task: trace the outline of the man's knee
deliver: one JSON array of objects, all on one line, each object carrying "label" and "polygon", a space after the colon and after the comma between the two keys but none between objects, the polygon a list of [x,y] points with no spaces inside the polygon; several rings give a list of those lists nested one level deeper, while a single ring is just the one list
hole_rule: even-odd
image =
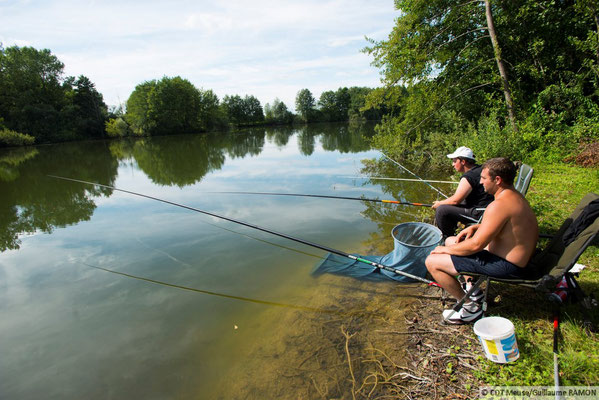
[{"label": "man's knee", "polygon": [[432,272],[437,270],[437,268],[439,265],[436,255],[432,254],[430,254],[425,260],[425,265],[428,271],[432,273]]}]

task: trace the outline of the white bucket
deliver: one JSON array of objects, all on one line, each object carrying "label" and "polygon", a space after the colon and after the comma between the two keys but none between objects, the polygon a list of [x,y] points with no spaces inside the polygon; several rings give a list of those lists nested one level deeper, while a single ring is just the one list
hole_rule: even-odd
[{"label": "white bucket", "polygon": [[519,357],[519,352],[515,334],[514,326],[510,320],[500,317],[488,317],[478,320],[473,327],[474,332],[479,338],[486,356],[490,360],[497,363],[506,363],[516,361]]}]

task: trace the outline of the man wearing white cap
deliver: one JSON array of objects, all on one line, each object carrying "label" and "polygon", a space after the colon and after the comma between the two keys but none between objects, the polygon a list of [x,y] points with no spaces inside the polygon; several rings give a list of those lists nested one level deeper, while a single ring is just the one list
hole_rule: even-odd
[{"label": "man wearing white cap", "polygon": [[458,172],[463,173],[457,188],[454,194],[445,200],[433,202],[432,208],[435,209],[435,218],[436,224],[446,237],[454,235],[458,222],[471,222],[478,220],[483,213],[486,206],[494,200],[493,196],[485,192],[484,188],[480,182],[481,166],[476,164],[473,152],[470,148],[462,146],[452,153],[446,156],[452,160],[454,169]]}]

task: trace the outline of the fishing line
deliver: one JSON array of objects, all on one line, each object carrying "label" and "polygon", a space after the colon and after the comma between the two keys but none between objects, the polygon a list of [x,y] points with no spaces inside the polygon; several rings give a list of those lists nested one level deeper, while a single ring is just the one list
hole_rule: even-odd
[{"label": "fishing line", "polygon": [[154,200],[200,213],[222,219],[281,237],[316,248],[369,265],[378,269],[389,271],[416,280],[426,283],[429,285],[440,286],[432,281],[410,273],[378,263],[338,250],[302,239],[268,229],[249,223],[199,209],[159,198],[110,186],[71,178],[61,177],[53,175],[48,175],[48,177],[63,180],[81,183],[89,185],[107,188],[129,194]]},{"label": "fishing line", "polygon": [[417,178],[421,181],[425,183],[434,190],[446,198],[448,198],[448,196],[446,195],[438,189],[430,184],[430,183],[420,177],[405,167],[398,162],[389,157],[388,155],[381,151],[381,154],[391,161],[393,162],[409,173]]},{"label": "fishing line", "polygon": [[[422,179],[404,178],[394,178],[375,176],[339,176],[337,177],[352,179],[365,179],[384,180],[403,181],[418,182],[422,182]],[[459,184],[459,182],[457,181],[430,180],[429,180],[427,178],[426,182],[436,183]]]},{"label": "fishing line", "polygon": [[210,291],[174,284],[143,277],[96,266],[80,261],[85,266],[118,275],[142,281],[164,286],[174,288],[220,297],[248,302],[265,305],[296,309],[313,312],[344,315],[348,314],[341,311],[322,309],[312,307],[281,303],[238,296],[231,295]]}]

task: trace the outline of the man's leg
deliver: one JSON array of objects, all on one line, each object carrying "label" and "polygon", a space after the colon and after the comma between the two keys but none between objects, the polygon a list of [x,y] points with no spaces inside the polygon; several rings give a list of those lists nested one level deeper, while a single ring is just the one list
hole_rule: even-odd
[{"label": "man's leg", "polygon": [[465,294],[460,284],[455,277],[459,274],[456,270],[451,259],[451,256],[447,254],[430,254],[425,261],[425,264],[428,270],[436,282],[440,285],[451,295],[457,299],[461,299]]}]

